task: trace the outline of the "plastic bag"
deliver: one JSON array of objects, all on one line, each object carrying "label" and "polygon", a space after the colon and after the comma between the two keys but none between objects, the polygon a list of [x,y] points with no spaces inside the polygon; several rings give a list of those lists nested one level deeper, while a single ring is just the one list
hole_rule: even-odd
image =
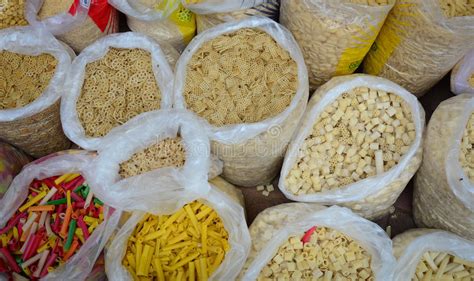
[{"label": "plastic bag", "polygon": [[211,28],[219,24],[226,22],[243,19],[250,16],[264,16],[269,18],[277,22],[279,18],[280,4],[280,0],[263,0],[261,4],[252,7],[244,10],[232,11],[233,12],[222,13],[203,15],[196,15],[197,32],[200,33],[207,29]]},{"label": "plastic bag", "polygon": [[[424,111],[417,99],[403,88],[386,79],[360,74],[356,74],[348,76],[335,77],[317,90],[312,97],[300,124],[298,131],[294,136],[288,148],[280,175],[279,187],[286,197],[295,201],[311,202],[329,205],[337,204],[350,208],[355,212],[367,218],[376,218],[387,214],[391,207],[419,167],[422,159],[422,138],[425,120]],[[380,175],[367,178],[345,186],[330,190],[310,194],[296,195],[290,192],[285,184],[286,179],[295,162],[300,158],[299,151],[305,139],[311,132],[315,122],[324,109],[344,93],[358,87],[366,87],[373,89],[382,90],[399,96],[409,104],[415,128],[416,136],[408,152],[404,154],[396,166]]]},{"label": "plastic bag", "polygon": [[240,10],[251,8],[264,3],[265,0],[204,0],[182,0],[182,2],[185,7],[198,14],[209,14],[230,12]]},{"label": "plastic bag", "polygon": [[[219,215],[223,222],[224,226],[229,234],[230,251],[226,254],[222,263],[216,271],[210,276],[209,280],[234,280],[244,263],[250,247],[250,238],[244,216],[244,212],[242,207],[224,193],[213,187],[206,182],[202,182],[193,191],[186,186],[186,182],[178,178],[170,181],[167,179],[154,176],[150,174],[146,174],[141,177],[142,184],[128,187],[127,188],[142,191],[142,200],[138,197],[135,198],[137,204],[133,204],[127,194],[117,194],[120,198],[124,199],[122,206],[129,210],[139,210],[153,213],[154,214],[170,214],[175,212],[184,205],[195,200],[201,201],[216,211]],[[134,212],[117,234],[113,240],[108,250],[106,258],[106,269],[107,275],[110,280],[131,280],[131,275],[122,264],[122,260],[125,254],[128,239],[137,224],[145,214],[144,212]]]},{"label": "plastic bag", "polygon": [[[210,158],[210,145],[207,133],[203,128],[200,120],[190,112],[171,110],[162,110],[143,114],[134,118],[121,127],[112,130],[104,139],[98,151],[99,155],[90,168],[90,184],[97,196],[114,206],[120,207],[122,199],[109,191],[112,190],[119,192],[135,185],[142,175],[149,174],[158,177],[163,174],[170,175],[177,178],[181,177],[187,182],[186,186],[191,186],[208,179],[208,172],[212,172],[209,178],[217,176],[220,172],[217,166],[213,171],[209,171],[211,163]],[[165,167],[157,169],[138,175],[126,178],[119,176],[120,164],[128,160],[131,156],[155,143],[168,138],[174,138],[180,135],[186,154],[184,166],[179,168],[171,167]]]},{"label": "plastic bag", "polygon": [[356,70],[369,50],[395,1],[390,0],[384,5],[376,6],[351,3],[345,0],[304,0],[300,1],[282,0],[280,15],[280,22],[293,33],[302,50],[309,73],[310,88],[315,89],[335,76],[350,74]]},{"label": "plastic bag", "polygon": [[[93,156],[87,152],[82,151],[78,153],[47,157],[31,163],[24,167],[22,171],[13,181],[10,188],[5,195],[0,201],[0,227],[3,227],[5,224],[22,204],[27,197],[30,183],[35,179],[41,179],[60,174],[79,172],[87,179],[86,175],[81,172],[91,163]],[[76,254],[69,259],[68,261],[40,280],[59,280],[72,279],[74,280],[84,278],[91,270],[96,260],[115,227],[118,221],[120,212],[114,212],[111,216],[112,209],[106,207],[104,210],[104,221],[95,230]]]},{"label": "plastic bag", "polygon": [[443,101],[434,112],[430,120],[424,142],[424,155],[422,164],[416,176],[413,205],[415,222],[419,226],[429,227],[447,230],[469,239],[474,240],[474,192],[474,185],[465,174],[459,161],[460,153],[460,146],[463,134],[469,119],[474,110],[474,95],[463,94]]},{"label": "plastic bag", "polygon": [[37,99],[23,107],[0,110],[0,138],[18,147],[27,153],[35,157],[40,157],[50,153],[68,148],[71,144],[64,134],[61,125],[59,113],[59,100],[64,90],[64,85],[66,76],[70,69],[71,63],[71,54],[66,47],[45,31],[35,29],[28,27],[23,28],[11,28],[0,31],[0,51],[6,51],[28,55],[39,55],[45,53],[54,56],[57,61],[56,71],[45,90]]},{"label": "plastic bag", "polygon": [[30,158],[21,151],[6,143],[0,142],[0,200],[8,189],[13,179],[21,170],[23,166],[30,162]]},{"label": "plastic bag", "polygon": [[375,274],[377,280],[391,280],[395,263],[395,259],[392,254],[391,242],[387,235],[379,226],[356,215],[349,210],[345,208],[334,206],[327,208],[313,204],[299,203],[288,203],[266,209],[258,215],[250,227],[250,232],[252,240],[252,245],[251,252],[246,263],[246,268],[241,275],[241,280],[256,280],[263,267],[268,263],[275,253],[280,245],[286,241],[290,235],[299,233],[303,233],[315,225],[320,226],[329,227],[345,234],[354,239],[357,243],[371,254],[371,267]]},{"label": "plastic bag", "polygon": [[185,100],[182,94],[185,86],[187,63],[203,43],[220,35],[244,28],[255,28],[265,31],[277,41],[282,47],[288,51],[293,60],[297,63],[298,71],[298,89],[291,103],[283,112],[276,116],[256,123],[246,123],[216,127],[206,123],[211,133],[211,151],[224,162],[223,177],[231,183],[241,186],[253,186],[268,183],[276,176],[282,160],[282,156],[293,133],[305,109],[308,96],[307,72],[302,55],[296,42],[290,33],[272,20],[261,17],[250,17],[241,21],[226,23],[205,31],[197,36],[188,46],[178,61],[176,68],[176,75],[174,89],[174,107],[181,109],[186,108]]},{"label": "plastic bag", "polygon": [[27,0],[25,14],[30,25],[43,27],[73,48],[76,52],[80,52],[86,47],[98,39],[108,34],[117,32],[119,27],[118,20],[118,12],[105,0],[85,1],[79,0]]},{"label": "plastic bag", "polygon": [[69,93],[63,97],[61,105],[61,118],[65,134],[74,142],[85,149],[91,150],[95,150],[99,148],[102,138],[90,137],[86,135],[83,127],[78,117],[76,109],[76,104],[81,94],[82,88],[85,78],[85,69],[87,64],[104,57],[110,48],[117,48],[132,49],[137,48],[145,50],[151,54],[153,71],[161,93],[161,109],[171,108],[171,95],[173,79],[173,73],[160,46],[148,37],[137,33],[127,32],[128,33],[113,34],[99,40],[87,48],[73,61],[72,70],[69,74],[69,78],[66,84]]},{"label": "plastic bag", "polygon": [[444,252],[451,254],[455,256],[469,261],[474,262],[474,243],[451,233],[443,231],[439,231],[432,229],[413,229],[396,236],[393,240],[394,251],[396,249],[395,255],[399,258],[395,269],[394,280],[407,281],[412,279],[415,275],[416,268],[424,253],[429,251]]},{"label": "plastic bag", "polygon": [[467,53],[461,61],[456,64],[451,73],[451,81],[450,79],[451,91],[455,94],[461,94],[465,93],[474,94],[474,49]]},{"label": "plastic bag", "polygon": [[443,15],[439,0],[403,0],[397,2],[388,17],[377,39],[368,54],[363,64],[364,72],[386,78],[404,87],[410,92],[418,96],[422,95],[439,81],[472,47],[472,43],[474,39],[474,16],[447,18]]}]

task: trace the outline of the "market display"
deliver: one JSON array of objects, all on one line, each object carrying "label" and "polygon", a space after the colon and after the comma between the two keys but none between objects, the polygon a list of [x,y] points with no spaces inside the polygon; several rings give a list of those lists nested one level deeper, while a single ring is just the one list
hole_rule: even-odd
[{"label": "market display", "polygon": [[11,0],[7,0],[2,2],[2,6],[0,10],[0,29],[16,26],[24,26],[28,24],[24,15],[25,5],[25,1]]}]

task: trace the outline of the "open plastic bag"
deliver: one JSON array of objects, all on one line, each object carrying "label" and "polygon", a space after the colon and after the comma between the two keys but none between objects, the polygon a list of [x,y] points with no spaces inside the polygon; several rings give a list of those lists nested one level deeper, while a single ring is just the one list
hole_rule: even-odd
[{"label": "open plastic bag", "polygon": [[[134,192],[120,192],[110,189],[113,194],[122,200],[121,206],[126,210],[131,211],[136,210],[116,235],[108,249],[106,260],[106,270],[109,280],[131,280],[132,276],[122,264],[126,249],[128,239],[137,224],[147,212],[155,214],[173,214],[184,205],[193,201],[198,200],[214,209],[222,220],[225,228],[229,235],[230,250],[226,254],[223,261],[217,270],[210,276],[209,280],[234,280],[242,267],[248,254],[251,242],[244,216],[244,210],[236,201],[223,192],[203,181],[188,187],[187,181],[182,178],[176,178],[172,179],[172,175],[157,177],[151,173],[142,175],[139,182],[135,182],[133,186],[129,186],[127,190],[134,190]],[[129,194],[135,197],[130,199]]]},{"label": "open plastic bag", "polygon": [[397,265],[395,269],[394,280],[405,281],[410,281],[414,277],[417,266],[422,257],[426,252],[431,251],[447,253],[471,262],[474,262],[474,243],[458,236],[445,231],[440,231],[432,229],[413,229],[396,236],[393,240],[394,253],[398,260]]},{"label": "open plastic bag", "polygon": [[259,4],[254,6],[243,10],[238,10],[225,13],[207,14],[197,14],[196,17],[197,32],[200,33],[207,29],[211,28],[219,24],[226,22],[243,19],[250,16],[264,16],[278,22],[279,18],[280,4],[280,0],[264,0]]},{"label": "open plastic bag", "polygon": [[244,270],[241,275],[241,280],[256,280],[262,269],[271,259],[281,244],[287,241],[288,237],[294,234],[303,233],[314,226],[321,226],[328,227],[343,233],[352,238],[362,247],[371,254],[371,267],[376,277],[376,280],[391,280],[395,263],[395,259],[392,254],[391,242],[387,235],[379,226],[356,215],[349,210],[345,208],[334,206],[327,208],[313,204],[299,203],[291,203],[275,206],[267,209],[258,215],[250,227],[250,232],[252,240],[252,247]]},{"label": "open plastic bag", "polygon": [[[298,131],[294,136],[288,148],[280,175],[279,188],[288,199],[296,201],[311,202],[332,205],[336,204],[351,208],[355,212],[367,218],[374,218],[382,216],[388,213],[391,207],[419,167],[422,159],[422,138],[425,120],[424,111],[417,99],[403,88],[386,79],[360,74],[355,74],[349,76],[335,77],[317,90],[312,97],[300,124]],[[284,182],[294,164],[301,156],[299,151],[308,135],[312,132],[314,124],[327,107],[343,94],[348,91],[358,87],[365,87],[372,89],[380,90],[400,96],[410,106],[413,122],[415,126],[416,136],[408,151],[403,155],[397,165],[381,174],[367,178],[330,190],[307,194],[298,195],[292,194]]]},{"label": "open plastic bag", "polygon": [[474,184],[465,173],[460,162],[460,149],[462,137],[472,113],[474,112],[474,95],[463,94],[443,101],[434,112],[430,120],[424,142],[424,155],[422,164],[416,176],[413,204],[415,223],[420,226],[442,229],[450,231],[468,239],[474,240],[474,192]]},{"label": "open plastic bag", "polygon": [[111,33],[117,32],[119,27],[118,20],[118,14],[114,8],[109,4],[107,0],[83,1],[77,0],[26,0],[26,9],[25,14],[30,25],[43,27],[73,48],[76,52],[80,52],[86,47],[98,39]]},{"label": "open plastic bag", "polygon": [[451,81],[450,79],[451,91],[455,94],[462,94],[466,93],[470,94],[474,94],[474,48],[462,58],[456,65],[453,69],[451,73]]},{"label": "open plastic bag", "polygon": [[369,50],[395,1],[389,0],[380,5],[375,3],[372,5],[355,3],[345,0],[303,0],[299,1],[287,0],[282,0],[280,22],[292,32],[302,49],[309,73],[310,88],[315,89],[335,76],[350,74],[356,70]]},{"label": "open plastic bag", "polygon": [[136,48],[146,50],[151,54],[153,71],[156,81],[161,93],[161,109],[166,109],[171,108],[172,100],[171,94],[173,81],[173,73],[162,50],[158,44],[148,37],[137,33],[129,32],[127,33],[113,34],[99,40],[87,48],[73,61],[72,70],[69,74],[66,86],[68,93],[63,97],[61,105],[61,118],[65,134],[74,142],[85,149],[91,150],[95,150],[99,148],[102,138],[87,136],[77,114],[76,103],[81,95],[84,82],[86,65],[104,57],[111,48],[135,49]]},{"label": "open plastic bag", "polygon": [[417,96],[421,96],[445,76],[463,56],[471,49],[474,38],[474,16],[453,17],[449,18],[444,15],[439,0],[398,0],[387,18],[375,42],[364,61],[363,68],[365,73],[380,76],[395,82]]},{"label": "open plastic bag", "polygon": [[30,160],[30,158],[22,152],[14,147],[6,143],[0,142],[0,200],[8,189],[13,179]]},{"label": "open plastic bag", "polygon": [[267,18],[259,17],[250,17],[241,21],[226,23],[205,31],[197,36],[188,46],[177,63],[174,90],[174,108],[183,109],[187,107],[183,93],[185,86],[187,64],[195,52],[200,48],[203,43],[220,35],[244,28],[254,28],[264,31],[274,38],[278,44],[288,51],[292,59],[296,62],[298,70],[298,86],[297,91],[290,104],[286,109],[276,116],[256,123],[245,123],[215,127],[206,122],[206,126],[211,132],[211,151],[224,162],[223,178],[234,184],[244,186],[253,186],[268,183],[277,175],[282,159],[283,154],[291,137],[297,126],[306,106],[308,95],[307,70],[300,49],[291,34],[277,23]]},{"label": "open plastic bag", "polygon": [[[73,52],[66,47],[48,33],[43,30],[27,27],[23,28],[11,28],[0,31],[0,51],[6,51],[20,54],[36,56],[45,53],[53,56],[57,61],[56,69],[54,75],[51,79],[48,86],[42,94],[32,102],[23,107],[0,110],[0,138],[18,147],[27,153],[35,157],[40,157],[61,150],[69,148],[70,143],[64,134],[61,125],[59,113],[59,103],[60,98],[63,93],[66,76],[70,69]],[[8,77],[2,77],[2,81],[7,81]]]},{"label": "open plastic bag", "polygon": [[[5,195],[0,201],[0,227],[3,227],[5,224],[22,204],[27,197],[30,183],[35,179],[42,179],[60,174],[73,173],[81,173],[87,180],[87,176],[83,172],[93,159],[93,155],[87,152],[83,151],[70,154],[57,155],[40,159],[25,166],[21,173],[13,180],[10,188]],[[85,278],[94,265],[95,261],[101,252],[111,234],[118,222],[120,212],[111,213],[114,211],[105,205],[104,212],[104,221],[95,230],[76,254],[70,258],[67,262],[46,275],[42,280],[55,280],[78,279]]]}]

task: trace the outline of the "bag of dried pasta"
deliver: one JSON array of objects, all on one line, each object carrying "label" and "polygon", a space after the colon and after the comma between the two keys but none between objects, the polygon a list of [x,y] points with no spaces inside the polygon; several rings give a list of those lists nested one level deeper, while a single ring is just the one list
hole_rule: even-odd
[{"label": "bag of dried pasta", "polygon": [[199,33],[205,30],[213,27],[219,24],[226,22],[243,19],[250,16],[264,16],[278,22],[279,18],[280,4],[280,0],[264,0],[259,4],[255,4],[255,6],[245,9],[241,10],[241,9],[224,13],[206,14],[197,14],[196,17],[197,32]]},{"label": "bag of dried pasta", "polygon": [[377,38],[366,58],[363,65],[364,72],[389,79],[399,84],[417,96],[421,96],[445,76],[463,56],[471,49],[474,38],[474,4],[469,1],[445,0],[401,0],[396,2]]},{"label": "bag of dried pasta", "polygon": [[0,10],[0,29],[16,26],[23,26],[28,25],[27,21],[24,14],[25,10],[25,1],[23,0],[17,1],[19,0],[6,0],[2,2]]},{"label": "bag of dried pasta", "polygon": [[474,153],[472,149],[474,141],[474,95],[464,94],[443,101],[434,112],[428,125],[426,136],[424,140],[424,150],[423,161],[415,180],[414,198],[413,207],[415,222],[419,226],[441,229],[449,231],[471,240],[474,240],[474,188]]},{"label": "bag of dried pasta", "polygon": [[241,21],[226,23],[199,34],[189,45],[178,61],[176,68],[174,95],[175,108],[187,108],[207,120],[207,126],[212,133],[211,152],[224,162],[223,177],[231,183],[241,186],[253,186],[269,183],[277,174],[287,145],[301,117],[306,106],[308,95],[307,73],[303,58],[296,42],[290,33],[272,20],[261,17],[250,17]]},{"label": "bag of dried pasta", "polygon": [[256,280],[260,281],[279,280],[345,280],[345,278],[352,280],[392,280],[393,270],[396,264],[392,252],[390,239],[379,226],[354,214],[349,209],[333,206],[328,208],[312,204],[300,203],[289,203],[272,207],[265,210],[258,215],[250,227],[250,233],[252,240],[252,245],[250,253],[240,277],[244,281]]},{"label": "bag of dried pasta", "polygon": [[450,79],[451,91],[455,94],[464,94],[462,93],[474,94],[474,48],[460,60],[453,69],[451,73],[451,81]]},{"label": "bag of dried pasta", "polygon": [[287,0],[281,0],[280,23],[289,29],[293,34],[302,50],[309,73],[310,88],[315,89],[323,84],[333,77],[353,73],[358,67],[369,50],[382,26],[387,15],[394,4],[395,0],[303,0],[299,1]]},{"label": "bag of dried pasta", "polygon": [[128,211],[135,210],[113,239],[106,256],[106,271],[109,280],[141,280],[141,278],[151,278],[159,280],[234,280],[245,262],[251,243],[242,207],[230,196],[204,181],[196,182],[191,186],[187,185],[189,181],[183,178],[172,178],[164,173],[162,175],[144,174],[132,185],[127,189],[140,193],[142,197],[136,196],[132,193],[121,194],[123,208]]},{"label": "bag of dried pasta", "polygon": [[26,27],[7,29],[0,31],[0,84],[0,139],[12,144],[35,157],[40,157],[61,150],[69,148],[70,143],[64,134],[61,125],[59,110],[60,104],[60,97],[64,90],[65,77],[70,68],[72,50],[69,50],[52,36],[45,32]]},{"label": "bag of dried pasta", "polygon": [[313,202],[328,205],[341,205],[349,208],[366,218],[377,218],[389,213],[398,197],[420,166],[422,158],[422,138],[424,127],[424,111],[416,97],[401,87],[385,79],[362,74],[355,74],[347,76],[335,77],[317,90],[311,98],[298,130],[289,145],[280,175],[279,187],[286,197],[294,201]]},{"label": "bag of dried pasta", "polygon": [[110,34],[118,31],[118,12],[105,0],[21,0],[26,2],[26,8],[25,15],[30,25],[44,27],[62,41],[66,43],[77,52],[81,51],[86,47],[98,39]]},{"label": "bag of dried pasta", "polygon": [[8,189],[14,177],[21,171],[22,167],[31,161],[30,157],[29,157],[23,152],[12,146],[4,142],[0,142],[0,201]]},{"label": "bag of dried pasta", "polygon": [[129,32],[127,33],[113,34],[100,39],[85,49],[81,53],[73,62],[67,85],[68,93],[63,98],[61,109],[61,117],[66,135],[74,142],[83,148],[89,150],[97,150],[103,138],[113,129],[122,125],[134,117],[142,113],[159,109],[171,108],[171,95],[173,79],[173,73],[160,46],[149,37],[137,33]]},{"label": "bag of dried pasta", "polygon": [[396,236],[393,240],[394,255],[398,260],[397,265],[395,269],[394,280],[404,281],[419,280],[472,280],[474,273],[474,242],[466,240],[449,232],[432,229],[412,229]]}]

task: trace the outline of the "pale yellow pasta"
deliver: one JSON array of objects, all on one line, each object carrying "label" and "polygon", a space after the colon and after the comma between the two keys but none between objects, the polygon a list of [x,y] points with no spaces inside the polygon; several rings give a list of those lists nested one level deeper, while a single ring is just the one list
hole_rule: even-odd
[{"label": "pale yellow pasta", "polygon": [[474,88],[474,73],[472,73],[469,78],[468,81],[469,85]]},{"label": "pale yellow pasta", "polygon": [[474,182],[474,152],[473,148],[474,140],[474,114],[471,114],[463,135],[461,143],[460,152],[460,162],[463,169],[465,173],[469,178],[470,182]]},{"label": "pale yellow pasta", "polygon": [[186,79],[184,97],[188,108],[209,121],[212,125],[219,126],[231,124],[258,122],[277,115],[287,108],[296,93],[298,83],[297,78],[297,65],[287,52],[268,34],[259,30],[246,28],[235,32],[221,35],[203,44],[199,50],[193,55],[187,66]]},{"label": "pale yellow pasta", "polygon": [[423,254],[421,261],[418,263],[415,274],[412,280],[426,280],[430,281],[441,280],[455,280],[470,281],[474,280],[474,262],[465,260],[447,253],[433,252],[427,252]]},{"label": "pale yellow pasta", "polygon": [[26,0],[4,0],[0,2],[0,29],[6,28],[14,26],[22,26],[29,25],[24,15],[25,9]]},{"label": "pale yellow pasta", "polygon": [[474,0],[439,0],[440,5],[445,16],[449,18],[453,17],[470,16],[474,16]]},{"label": "pale yellow pasta", "polygon": [[45,90],[48,86],[51,79],[54,75],[57,64],[57,60],[52,55],[46,54],[35,56],[19,54],[7,51],[0,51],[0,109],[5,109],[18,108],[29,104],[38,98]]},{"label": "pale yellow pasta", "polygon": [[156,142],[148,147],[132,155],[130,159],[120,164],[120,169],[119,173],[122,178],[126,178],[141,174],[153,170],[165,167],[180,167],[184,166],[185,160],[185,150],[180,137],[175,138],[168,138],[158,142]]}]

